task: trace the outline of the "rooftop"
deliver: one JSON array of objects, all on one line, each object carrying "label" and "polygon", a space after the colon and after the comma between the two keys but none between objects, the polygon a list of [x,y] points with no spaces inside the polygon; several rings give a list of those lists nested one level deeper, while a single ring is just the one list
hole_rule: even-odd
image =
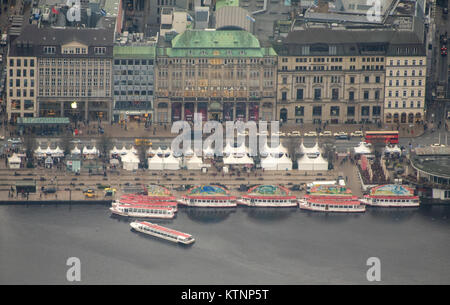
[{"label": "rooftop", "polygon": [[450,158],[447,156],[415,156],[411,158],[412,165],[417,169],[430,175],[445,178],[450,178]]},{"label": "rooftop", "polygon": [[170,46],[158,48],[158,55],[166,55],[170,57],[253,57],[276,56],[275,51],[270,47],[266,48],[261,46],[257,38],[253,35],[245,31],[239,30],[230,31],[228,30],[219,31],[211,30],[187,30],[173,38]]},{"label": "rooftop", "polygon": [[151,59],[155,58],[156,50],[155,52],[156,48],[155,46],[135,46],[132,45],[128,46],[114,46],[113,53],[114,58],[123,58],[144,59]]},{"label": "rooftop", "polygon": [[230,6],[239,6],[239,0],[217,0],[216,3],[216,11],[221,8],[223,7]]}]

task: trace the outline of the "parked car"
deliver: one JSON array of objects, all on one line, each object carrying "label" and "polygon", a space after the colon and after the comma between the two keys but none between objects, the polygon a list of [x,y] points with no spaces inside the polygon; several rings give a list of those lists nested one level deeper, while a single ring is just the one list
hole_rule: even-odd
[{"label": "parked car", "polygon": [[9,141],[8,142],[12,144],[21,144],[22,142],[20,138],[11,138],[7,140]]},{"label": "parked car", "polygon": [[348,139],[350,138],[346,132],[337,132],[339,133],[335,133],[334,135],[336,138],[337,139]]},{"label": "parked car", "polygon": [[56,193],[56,188],[52,187],[47,187],[49,188],[44,188],[43,191],[43,193],[48,194],[52,193]]},{"label": "parked car", "polygon": [[361,137],[363,136],[363,132],[359,130],[356,131],[351,133],[350,136],[355,137]]},{"label": "parked car", "polygon": [[313,131],[308,131],[310,132],[306,132],[304,135],[304,136],[308,136],[315,137],[317,136],[317,132]]},{"label": "parked car", "polygon": [[319,136],[332,136],[332,135],[331,131],[324,131],[320,133],[319,132]]}]

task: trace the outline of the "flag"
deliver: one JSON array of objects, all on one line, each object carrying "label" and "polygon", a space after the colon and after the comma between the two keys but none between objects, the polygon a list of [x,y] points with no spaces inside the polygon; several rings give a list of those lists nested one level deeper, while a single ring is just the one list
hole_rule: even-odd
[{"label": "flag", "polygon": [[100,13],[102,16],[106,16],[107,13],[106,12],[103,8],[102,10],[101,8]]},{"label": "flag", "polygon": [[52,13],[57,14],[59,14],[59,11],[54,7],[52,7]]}]

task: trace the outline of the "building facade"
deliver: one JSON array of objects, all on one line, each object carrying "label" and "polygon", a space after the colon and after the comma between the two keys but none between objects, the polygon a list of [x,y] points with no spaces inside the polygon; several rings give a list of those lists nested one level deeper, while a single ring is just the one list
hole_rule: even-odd
[{"label": "building facade", "polygon": [[418,56],[417,47],[410,47],[407,52],[408,47],[404,47],[398,46],[398,53],[393,56],[387,56],[386,61],[386,79],[385,102],[384,106],[385,118],[385,123],[394,123],[407,124],[422,122],[425,117],[425,106],[426,66],[426,56]]},{"label": "building facade", "polygon": [[193,120],[193,114],[197,112],[202,114],[204,120],[273,120],[275,116],[276,104],[276,87],[277,57],[275,51],[270,47],[262,47],[256,37],[245,31],[204,31],[188,30],[176,36],[169,45],[157,47],[156,86],[155,118],[156,122],[170,122],[180,120]]},{"label": "building facade", "polygon": [[[51,27],[39,28],[35,25],[29,25],[12,44],[8,58],[8,94],[7,99],[8,119],[13,119],[17,117],[68,117],[75,121],[82,120],[111,120],[112,114],[112,68],[113,46],[113,30],[101,29],[55,28]],[[25,81],[30,88],[19,90],[18,85],[24,85]],[[22,66],[26,61],[29,71],[25,72]]]},{"label": "building facade", "polygon": [[[399,33],[392,31],[346,31],[318,28],[291,32],[281,44],[274,45],[278,54],[277,118],[281,121],[295,123],[324,123],[339,124],[344,123],[385,122],[389,123],[384,113],[388,104],[386,98],[394,87],[404,83],[398,72],[394,71],[392,76],[386,65],[391,63],[391,54],[396,58],[403,54],[392,54],[399,48],[411,47],[416,49],[416,55],[423,54],[423,49],[413,33]],[[414,107],[422,107],[422,113],[425,105],[423,101],[416,103],[424,97],[424,89],[416,87],[425,85],[425,81],[418,78],[426,77],[425,65],[424,70],[412,76],[412,72],[406,77],[410,79],[405,88],[409,89],[408,94],[412,94],[415,102]],[[414,63],[418,65],[427,64],[416,57]],[[411,93],[411,84],[415,85],[415,93]],[[408,106],[412,105],[408,98]],[[422,98],[416,98],[419,93]],[[413,63],[411,57],[409,64]],[[399,88],[394,89],[400,92]]]},{"label": "building facade", "polygon": [[113,113],[113,117],[114,121],[130,120],[149,121],[153,120],[153,104],[154,82],[155,46],[147,45],[128,45],[126,46],[114,46],[113,83],[113,96],[114,100]]}]

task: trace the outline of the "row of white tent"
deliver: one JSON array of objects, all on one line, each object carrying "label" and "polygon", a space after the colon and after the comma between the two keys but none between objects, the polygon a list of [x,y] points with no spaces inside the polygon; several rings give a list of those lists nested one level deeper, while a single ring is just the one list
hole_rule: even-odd
[{"label": "row of white tent", "polygon": [[[181,159],[174,157],[172,153],[168,156],[163,158],[156,154],[154,156],[148,159],[148,170],[179,170],[181,166]],[[200,158],[194,154],[193,156],[185,160],[185,166],[190,170],[200,170],[205,166],[201,158]]]}]

